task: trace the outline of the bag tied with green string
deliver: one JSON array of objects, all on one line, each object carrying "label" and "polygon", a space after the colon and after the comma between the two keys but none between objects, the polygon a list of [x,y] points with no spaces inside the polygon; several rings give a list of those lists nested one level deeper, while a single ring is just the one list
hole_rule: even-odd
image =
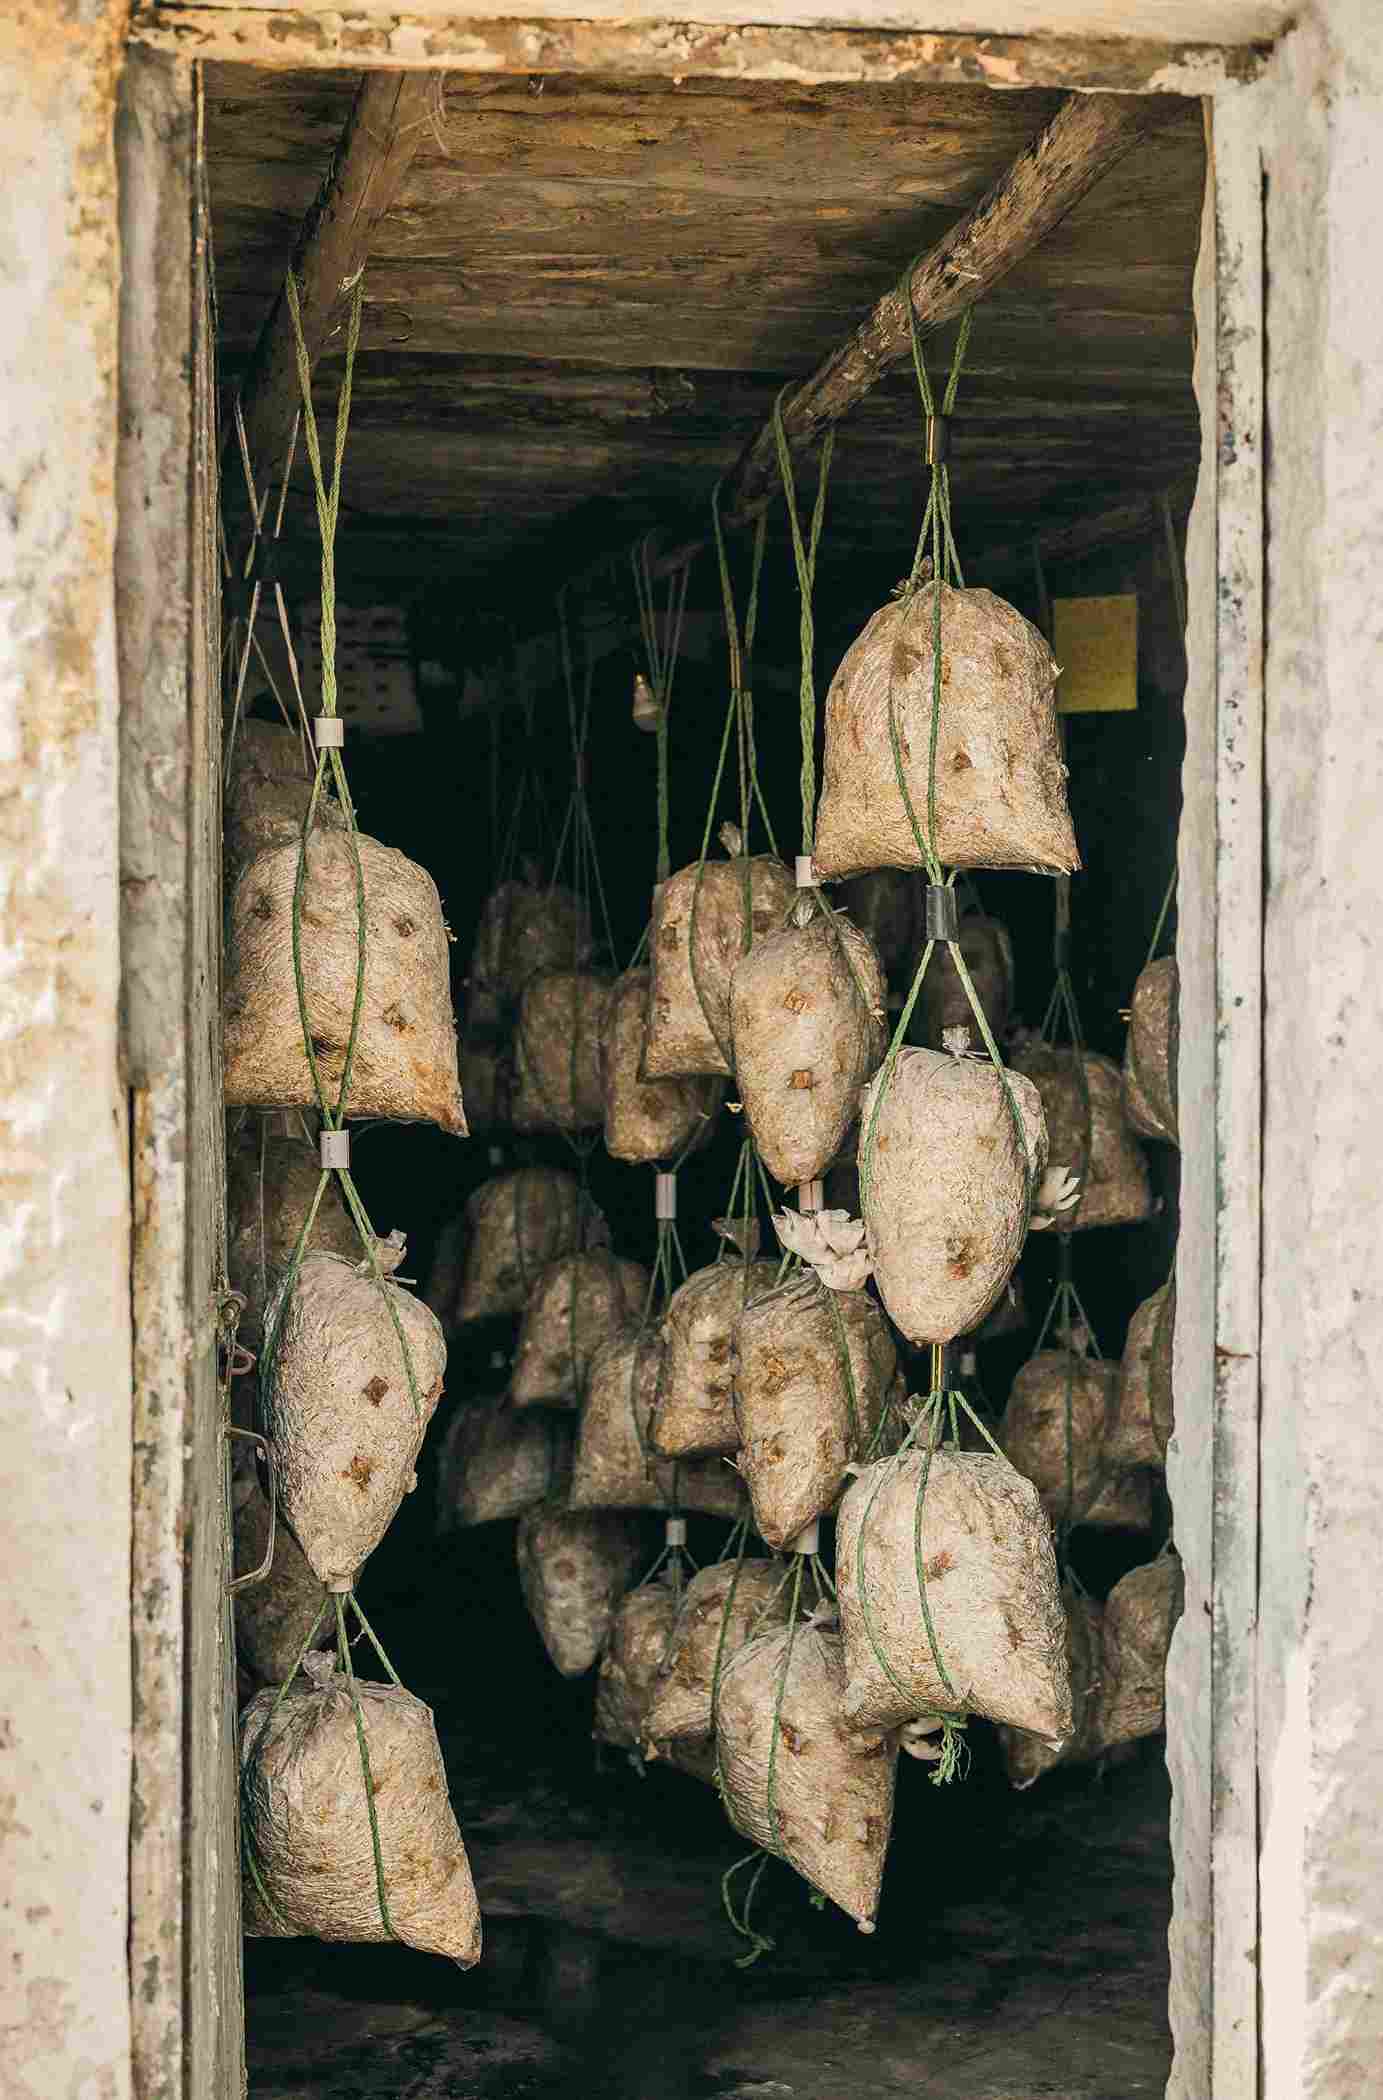
[{"label": "bag tied with green string", "polygon": [[1068,1580],[1061,1593],[1066,1619],[1067,1656],[1072,1705],[1072,1731],[1064,1746],[1059,1748],[1046,1738],[1000,1724],[998,1732],[1008,1777],[1015,1790],[1022,1792],[1058,1765],[1086,1762],[1098,1755],[1097,1717],[1104,1667],[1102,1637],[1103,1607]]},{"label": "bag tied with green string", "polygon": [[1130,1320],[1120,1367],[1114,1415],[1106,1447],[1109,1464],[1118,1468],[1163,1467],[1173,1424],[1172,1393],[1172,1347],[1174,1323],[1173,1285],[1169,1282],[1139,1305]]},{"label": "bag tied with green string", "polygon": [[925,1717],[981,1715],[1064,1745],[1072,1726],[1065,1620],[1051,1530],[1035,1489],[1003,1457],[922,1443],[863,1469],[844,1497],[837,1520],[836,1572],[847,1678],[841,1711],[847,1726],[891,1728]]},{"label": "bag tied with green string", "polygon": [[598,1348],[641,1316],[649,1285],[649,1273],[639,1264],[602,1249],[560,1257],[539,1273],[524,1310],[510,1380],[510,1400],[519,1409],[536,1405],[574,1409],[580,1405],[589,1367]]},{"label": "bag tied with green string", "polygon": [[592,953],[592,930],[588,905],[562,884],[543,885],[533,868],[525,876],[501,882],[485,901],[475,939],[468,978],[466,1016],[468,1031],[477,1028],[502,1028],[511,1024],[527,981],[542,970],[579,967]]},{"label": "bag tied with green string", "polygon": [[[304,1665],[308,1680],[256,1695],[242,1718],[242,1807],[246,1847],[255,1869],[245,1879],[245,1930],[252,1936],[314,1936],[327,1941],[398,1942],[472,1967],[481,1955],[481,1920],[466,1850],[448,1798],[445,1771],[430,1710],[400,1685],[348,1680],[332,1656],[309,1653]],[[372,1816],[366,1812],[360,1735],[367,1748]]]},{"label": "bag tied with green string", "polygon": [[572,1431],[568,1421],[553,1413],[519,1410],[502,1403],[479,1399],[458,1409],[448,1426],[438,1455],[437,1530],[440,1536],[457,1529],[511,1519],[539,1503],[562,1496],[571,1475]]},{"label": "bag tied with green string", "polygon": [[671,875],[654,893],[650,948],[651,972],[643,1078],[650,1079],[699,1074],[727,1076],[732,1072],[730,990],[733,968],[749,942],[782,925],[796,894],[793,877],[780,861],[766,854],[745,858],[739,830],[727,823],[720,833],[730,858],[695,863]]},{"label": "bag tied with green string", "polygon": [[514,1040],[515,1083],[511,1110],[514,1127],[521,1132],[578,1132],[598,1128],[604,1119],[604,1097],[601,1046],[605,1008],[612,982],[602,974],[556,968],[538,973],[527,980],[520,1001]]},{"label": "bag tied with green string", "polygon": [[[353,1117],[430,1122],[455,1135],[466,1136],[449,979],[448,941],[437,888],[429,874],[396,850],[360,834],[314,829],[299,841],[267,848],[250,861],[235,884],[229,910],[224,1001],[224,1083],[227,1106],[315,1109],[320,1101],[299,1015],[299,976],[317,1075],[324,1090],[339,1092],[353,1035],[349,1098]],[[364,907],[364,969],[359,972],[358,878]],[[298,926],[294,909],[303,863]]]},{"label": "bag tied with green string", "polygon": [[[545,1167],[525,1167],[503,1173],[482,1184],[469,1198],[464,1212],[467,1237],[458,1286],[447,1310],[429,1294],[429,1300],[447,1324],[462,1325],[521,1312],[542,1269],[564,1255],[608,1243],[604,1218],[570,1171]],[[446,1248],[454,1260],[456,1249],[454,1240]],[[438,1262],[445,1248],[439,1243]]]},{"label": "bag tied with green string", "polygon": [[[245,1297],[236,1339],[255,1352],[262,1346],[265,1307],[282,1271],[292,1258],[304,1217],[309,1213],[322,1178],[318,1157],[295,1111],[282,1118],[243,1112],[227,1119],[227,1276],[231,1288]],[[333,1177],[317,1206],[307,1248],[359,1259],[359,1233]]]},{"label": "bag tied with green string", "polygon": [[630,1163],[653,1164],[683,1158],[709,1140],[724,1098],[724,1081],[708,1075],[652,1080],[643,1078],[652,973],[648,968],[627,969],[614,985],[604,1011],[601,1047],[605,1147],[612,1157]]},{"label": "bag tied with green string", "polygon": [[521,1592],[553,1664],[565,1678],[580,1677],[593,1666],[607,1642],[617,1601],[626,1591],[646,1553],[646,1529],[631,1515],[606,1511],[571,1512],[549,1503],[526,1511],[519,1522],[516,1546]]},{"label": "bag tied with green string", "polygon": [[310,1565],[324,1584],[349,1584],[387,1529],[414,1480],[414,1466],[442,1389],[447,1350],[439,1320],[410,1292],[389,1280],[404,1255],[402,1237],[374,1241],[377,1276],[367,1262],[356,1263],[328,1253],[308,1253],[280,1285],[265,1316],[270,1342],[259,1387],[264,1428],[275,1447],[280,1508]]},{"label": "bag tied with green string", "polygon": [[714,1737],[719,1680],[728,1661],[757,1633],[775,1630],[786,1623],[790,1606],[791,1575],[780,1560],[748,1559],[738,1552],[695,1574],[683,1594],[661,1665],[658,1682],[645,1720],[644,1737],[648,1755],[663,1755],[662,1745],[695,1742],[709,1745]]},{"label": "bag tied with green string", "polygon": [[736,1470],[719,1457],[667,1460],[655,1455],[650,1440],[664,1348],[656,1333],[632,1329],[609,1337],[595,1350],[586,1379],[569,1501],[571,1509],[643,1509],[686,1510],[730,1519],[743,1515],[745,1492]]},{"label": "bag tied with green string", "polygon": [[459,1069],[470,1134],[476,1138],[508,1125],[512,1117],[513,1070],[511,1044],[472,1033],[462,1043],[459,1055]]},{"label": "bag tied with green string", "polygon": [[756,1527],[770,1548],[781,1549],[815,1519],[833,1509],[845,1485],[848,1467],[878,1455],[899,1416],[904,1387],[893,1338],[883,1313],[865,1289],[833,1290],[809,1267],[756,1300],[739,1315],[733,1330],[734,1411],[740,1446],[738,1464],[749,1488]]},{"label": "bag tied with green string", "polygon": [[651,1438],[655,1451],[666,1458],[707,1454],[731,1455],[738,1449],[739,1434],[734,1413],[732,1336],[735,1323],[746,1306],[775,1287],[779,1270],[776,1261],[728,1257],[695,1272],[671,1295],[661,1326],[665,1352]]},{"label": "bag tied with green string", "polygon": [[879,868],[847,880],[840,887],[841,903],[853,923],[871,940],[885,971],[890,975],[906,967],[910,976],[923,923],[923,894],[916,871]]},{"label": "bag tied with green string", "polygon": [[877,611],[840,663],[828,693],[822,791],[814,850],[817,873],[828,880],[887,866],[910,868],[926,865],[898,788],[895,741],[908,794],[919,811],[927,807],[937,625],[943,684],[935,740],[935,788],[931,843],[938,859],[951,867],[1070,872],[1080,864],[1069,812],[1055,704],[1057,667],[1044,637],[1017,610],[991,592],[929,581]]},{"label": "bag tied with green string", "polygon": [[873,1932],[891,1827],[897,1759],[896,1735],[855,1728],[843,1710],[846,1674],[840,1634],[817,1613],[811,1621],[760,1634],[731,1657],[722,1672],[717,1710],[717,1747],[722,1796],[731,1823],[748,1840],[781,1859],[866,1931]]},{"label": "bag tied with green string", "polygon": [[[1008,930],[1000,921],[977,912],[960,917],[956,943],[995,1041],[1002,1042],[1007,1031],[1013,1002],[1015,975],[1014,954]],[[973,1049],[979,1049],[969,995],[945,943],[933,957],[923,986],[912,1037],[919,1044],[939,1051],[945,1047],[948,1029],[965,1028]]]},{"label": "bag tied with green string", "polygon": [[1050,1157],[1080,1179],[1080,1196],[1065,1225],[1068,1230],[1144,1222],[1152,1214],[1153,1198],[1147,1163],[1125,1116],[1122,1080],[1119,1068],[1107,1056],[1033,1038],[1013,1048],[1010,1067],[1030,1081],[1040,1094],[1048,1132]]},{"label": "bag tied with green string", "polygon": [[1161,1731],[1165,1718],[1165,1672],[1172,1634],[1183,1607],[1184,1593],[1181,1561],[1169,1548],[1154,1561],[1131,1571],[1110,1591],[1103,1613],[1103,1671],[1094,1727],[1101,1752]]},{"label": "bag tied with green string", "polygon": [[1140,974],[1133,993],[1123,1069],[1124,1104],[1129,1123],[1140,1136],[1173,1144],[1179,1144],[1176,1086],[1179,1045],[1178,967],[1175,958],[1167,957],[1151,961]]},{"label": "bag tied with green string", "polygon": [[1119,1366],[1075,1345],[1039,1350],[1020,1369],[1012,1383],[999,1438],[1011,1463],[1037,1490],[1052,1521],[1067,1525],[1086,1522],[1110,1475],[1107,1449],[1114,1420],[1119,1381]]},{"label": "bag tied with green string", "polygon": [[666,1570],[626,1594],[615,1611],[609,1640],[599,1668],[592,1734],[598,1742],[641,1755],[644,1725],[678,1608],[679,1591]]},{"label": "bag tied with green string", "polygon": [[915,1343],[948,1341],[978,1325],[998,1300],[1022,1250],[1029,1224],[1030,1187],[1038,1186],[1046,1169],[1048,1141],[1040,1096],[1030,1081],[985,1059],[904,1046],[863,1092],[861,1195],[868,1245],[880,1294],[893,1321]]}]

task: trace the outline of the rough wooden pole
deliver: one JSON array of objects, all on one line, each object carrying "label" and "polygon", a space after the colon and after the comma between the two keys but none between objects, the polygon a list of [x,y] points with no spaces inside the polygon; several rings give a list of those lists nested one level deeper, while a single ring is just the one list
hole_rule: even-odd
[{"label": "rough wooden pole", "polygon": [[[366,73],[315,202],[304,219],[290,264],[299,283],[302,324],[309,362],[313,367],[343,320],[349,292],[371,252],[378,227],[395,202],[435,105],[437,73],[393,71]],[[285,299],[280,292],[267,318],[241,387],[240,398],[257,497],[278,489],[300,396],[294,337]],[[249,510],[234,428],[227,433],[224,485],[237,510]]]}]

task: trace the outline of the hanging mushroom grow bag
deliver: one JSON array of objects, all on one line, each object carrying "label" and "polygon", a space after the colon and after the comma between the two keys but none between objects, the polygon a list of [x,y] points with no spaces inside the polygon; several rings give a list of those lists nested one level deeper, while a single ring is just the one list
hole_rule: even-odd
[{"label": "hanging mushroom grow bag", "polygon": [[668,1460],[657,1457],[651,1443],[651,1428],[662,1366],[663,1346],[655,1335],[631,1332],[611,1337],[596,1349],[587,1374],[569,1501],[571,1509],[648,1509],[689,1510],[728,1518],[739,1517],[745,1510],[745,1493],[738,1473],[720,1457]]},{"label": "hanging mushroom grow bag", "polygon": [[722,1081],[707,1076],[646,1080],[643,1075],[652,972],[646,969],[629,969],[616,981],[605,1009],[602,1048],[605,1147],[613,1158],[632,1163],[654,1163],[675,1160],[708,1139],[725,1094]]},{"label": "hanging mushroom grow bag", "polygon": [[[1080,866],[1067,801],[1055,702],[1057,667],[1043,635],[1012,607],[989,590],[927,585],[882,607],[845,655],[828,691],[822,792],[817,818],[814,854],[817,873],[828,880],[882,867],[917,868],[925,864],[898,778],[899,768],[919,826],[941,864],[955,868],[1012,868],[1069,873]],[[929,769],[933,708],[933,592],[939,589],[942,669],[936,739],[934,821],[929,812]]]},{"label": "hanging mushroom grow bag", "polygon": [[1140,1136],[1175,1144],[1179,1143],[1176,1086],[1179,1045],[1179,992],[1178,965],[1173,957],[1150,962],[1141,973],[1133,992],[1123,1071],[1124,1106],[1129,1123]]},{"label": "hanging mushroom grow bag", "polygon": [[[256,1353],[262,1345],[264,1308],[282,1269],[291,1258],[323,1177],[317,1154],[300,1129],[293,1134],[274,1127],[280,1119],[246,1114],[238,1127],[227,1132],[227,1276],[231,1288],[245,1296],[236,1338]],[[359,1260],[360,1238],[333,1173],[322,1193],[306,1248]],[[298,1124],[296,1113],[283,1120]]]},{"label": "hanging mushroom grow bag", "polygon": [[270,1342],[261,1376],[260,1401],[266,1432],[275,1446],[280,1507],[315,1574],[325,1583],[346,1587],[382,1537],[414,1480],[414,1465],[441,1392],[446,1353],[440,1322],[411,1293],[387,1280],[405,1251],[401,1239],[374,1242],[379,1279],[366,1267],[323,1252],[305,1255],[294,1278],[285,1278],[265,1315]]},{"label": "hanging mushroom grow bag", "polygon": [[1062,1222],[1065,1230],[1143,1222],[1152,1214],[1153,1200],[1146,1160],[1124,1116],[1122,1075],[1110,1059],[1088,1051],[1080,1058],[1073,1049],[1031,1041],[1014,1052],[1011,1067],[1033,1084],[1040,1094],[1048,1132],[1049,1158],[1080,1178],[1080,1202]]},{"label": "hanging mushroom grow bag", "polygon": [[[864,1091],[861,1116],[862,1202],[868,1242],[878,1288],[891,1317],[913,1343],[947,1341],[974,1328],[995,1305],[1021,1252],[1029,1223],[1029,1170],[1033,1188],[1041,1181],[1048,1157],[1047,1129],[1037,1088],[1011,1070],[1003,1078],[989,1062],[903,1047],[886,1084],[884,1070]],[[1024,1128],[1021,1145],[1009,1098],[1010,1092]]]},{"label": "hanging mushroom grow bag", "polygon": [[709,1741],[714,1731],[718,1672],[721,1677],[728,1662],[754,1634],[774,1631],[788,1621],[792,1578],[782,1562],[775,1560],[727,1559],[695,1574],[682,1596],[659,1678],[645,1721],[645,1739],[650,1746],[670,1742]]},{"label": "hanging mushroom grow bag", "polygon": [[543,969],[576,969],[590,956],[592,944],[589,911],[571,890],[557,883],[547,887],[529,879],[502,882],[485,902],[473,949],[468,982],[467,1029],[500,1027],[511,1018],[528,979]]},{"label": "hanging mushroom grow bag", "polygon": [[605,1239],[603,1220],[572,1174],[555,1168],[520,1168],[485,1183],[468,1200],[465,1215],[468,1238],[460,1285],[451,1316],[458,1325],[521,1311],[543,1268],[560,1257]]},{"label": "hanging mushroom grow bag", "polygon": [[298,1002],[293,935],[294,896],[301,852],[306,854],[297,946],[307,1024],[318,1079],[328,1104],[339,1097],[357,1008],[358,942],[356,849],[364,895],[365,957],[346,1106],[352,1117],[431,1122],[455,1135],[466,1136],[449,981],[448,945],[437,888],[424,869],[365,835],[314,830],[305,842],[268,848],[245,866],[232,895],[227,936],[223,1042],[227,1105],[268,1109],[318,1106]]},{"label": "hanging mushroom grow bag", "polygon": [[842,906],[855,926],[871,940],[885,971],[891,974],[911,961],[924,908],[919,878],[914,872],[885,867],[860,874],[843,884],[840,895]]},{"label": "hanging mushroom grow bag", "polygon": [[[1014,989],[1014,955],[1008,930],[997,920],[977,914],[960,919],[957,944],[994,1041],[1001,1043],[1008,1028]],[[935,1050],[943,1049],[946,1030],[967,1029],[972,1049],[981,1048],[981,1037],[967,993],[947,943],[935,947],[921,991],[913,1023],[916,1041]]]},{"label": "hanging mushroom grow bag", "polygon": [[1114,1415],[1106,1450],[1109,1464],[1118,1468],[1163,1466],[1172,1427],[1172,1349],[1174,1310],[1171,1301],[1172,1286],[1168,1283],[1142,1303],[1132,1315],[1121,1362]]},{"label": "hanging mushroom grow bag", "polygon": [[891,1728],[921,1716],[978,1714],[1064,1745],[1072,1729],[1065,1623],[1050,1527],[1034,1488],[1003,1459],[987,1454],[916,1448],[866,1468],[847,1492],[838,1514],[836,1570],[847,1676],[841,1712],[847,1726]]},{"label": "hanging mushroom grow bag", "polygon": [[1067,1583],[1061,1593],[1066,1619],[1067,1658],[1072,1700],[1072,1732],[1064,1748],[1057,1748],[1039,1736],[1001,1726],[999,1733],[1008,1778],[1016,1790],[1024,1791],[1057,1765],[1087,1761],[1098,1753],[1097,1720],[1103,1676],[1102,1605]]},{"label": "hanging mushroom grow bag", "polygon": [[606,977],[570,970],[547,970],[528,978],[521,997],[515,1033],[515,1078],[511,1113],[518,1131],[575,1133],[599,1127],[604,1117],[604,1097],[601,1056],[604,1010],[612,987]]},{"label": "hanging mushroom grow bag", "polygon": [[449,1425],[438,1455],[437,1526],[439,1533],[514,1518],[538,1503],[562,1496],[570,1475],[572,1437],[569,1423],[546,1411],[520,1411],[508,1406],[477,1402],[459,1409]]},{"label": "hanging mushroom grow bag", "polygon": [[722,1671],[717,1714],[717,1748],[723,1800],[732,1825],[751,1842],[780,1857],[867,1932],[874,1928],[892,1817],[898,1746],[890,1734],[863,1734],[847,1725],[842,1708],[845,1674],[840,1637],[813,1622],[761,1635],[740,1649]]},{"label": "hanging mushroom grow bag", "polygon": [[[266,1577],[236,1592],[234,1602],[237,1655],[261,1685],[279,1685],[294,1673],[304,1648],[316,1627],[314,1646],[322,1647],[335,1639],[335,1623],[321,1579],[315,1575],[285,1523],[279,1522],[273,1528],[274,1552]],[[252,1470],[237,1470],[232,1487],[235,1577],[240,1579],[262,1568],[270,1542],[270,1505]]]},{"label": "hanging mushroom grow bag", "polygon": [[308,1656],[306,1667],[312,1682],[257,1694],[242,1718],[242,1824],[250,1869],[245,1878],[245,1931],[252,1936],[312,1936],[329,1941],[379,1942],[393,1939],[469,1968],[481,1958],[481,1920],[465,1847],[451,1807],[431,1710],[400,1686],[355,1681],[368,1757],[381,1872],[377,1875],[355,1706],[349,1682],[327,1656]]},{"label": "hanging mushroom grow bag", "polygon": [[651,975],[643,1077],[649,1080],[693,1074],[729,1075],[731,1071],[730,987],[733,968],[752,942],[783,924],[796,895],[794,878],[777,858],[736,856],[724,861],[693,863],[655,887],[650,941]]},{"label": "hanging mushroom grow bag", "polygon": [[842,916],[805,897],[793,906],[788,926],[766,933],[733,965],[730,998],[732,1055],[737,1087],[761,1158],[771,1175],[787,1185],[818,1179],[837,1154],[859,1107],[859,1089],[880,1065],[886,1046],[886,989],[882,966],[870,940]]},{"label": "hanging mushroom grow bag", "polygon": [[1042,1350],[1021,1367],[1013,1382],[999,1437],[1010,1463],[1035,1487],[1052,1521],[1074,1524],[1089,1521],[1090,1513],[1106,1486],[1108,1471],[1107,1446],[1114,1420],[1119,1381],[1119,1366],[1074,1350]]},{"label": "hanging mushroom grow bag", "polygon": [[624,1597],[616,1609],[607,1646],[598,1674],[593,1731],[595,1739],[612,1747],[639,1752],[646,1718],[677,1611],[678,1599],[671,1582],[659,1579],[645,1583]]},{"label": "hanging mushroom grow bag", "polygon": [[864,1290],[830,1290],[810,1269],[755,1300],[737,1319],[733,1332],[734,1413],[740,1448],[738,1464],[749,1487],[756,1527],[770,1548],[783,1548],[812,1520],[833,1508],[845,1484],[848,1466],[878,1454],[887,1409],[902,1402],[904,1388],[892,1335],[880,1309]]},{"label": "hanging mushroom grow bag", "polygon": [[1160,1731],[1164,1724],[1166,1666],[1172,1633],[1183,1606],[1182,1563],[1169,1551],[1150,1564],[1135,1569],[1116,1584],[1106,1600],[1103,1623],[1103,1681],[1094,1725],[1101,1751]]},{"label": "hanging mushroom grow bag", "polygon": [[606,1512],[570,1512],[546,1506],[528,1510],[520,1519],[517,1538],[517,1559],[522,1593],[552,1662],[563,1677],[580,1677],[595,1663],[608,1637],[616,1603],[628,1587],[645,1549],[644,1532],[635,1518]]},{"label": "hanging mushroom grow bag", "polygon": [[[271,846],[296,846],[311,802],[314,768],[306,758],[302,737],[286,725],[249,718],[239,722],[224,800],[224,882],[228,894],[243,867],[259,852]],[[313,824],[323,829],[341,830],[346,820],[328,777],[318,792]]]},{"label": "hanging mushroom grow bag", "polygon": [[639,1318],[643,1310],[649,1286],[648,1272],[637,1262],[621,1259],[603,1250],[560,1257],[541,1272],[525,1307],[510,1381],[510,1396],[516,1408],[537,1405],[572,1408],[579,1406],[590,1361],[601,1345]]},{"label": "hanging mushroom grow bag", "polygon": [[733,1327],[745,1307],[775,1286],[779,1266],[772,1261],[729,1258],[693,1273],[669,1299],[661,1330],[666,1349],[651,1438],[655,1450],[666,1458],[704,1454],[730,1455],[739,1447],[733,1397]]}]

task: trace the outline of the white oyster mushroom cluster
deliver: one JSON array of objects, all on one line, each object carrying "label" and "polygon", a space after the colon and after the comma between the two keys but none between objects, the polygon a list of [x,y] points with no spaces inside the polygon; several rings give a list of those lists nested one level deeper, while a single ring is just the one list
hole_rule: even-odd
[{"label": "white oyster mushroom cluster", "polygon": [[872,1273],[872,1263],[865,1241],[864,1221],[836,1208],[806,1213],[787,1211],[774,1214],[773,1222],[782,1246],[810,1265],[826,1288],[842,1292],[861,1291]]}]

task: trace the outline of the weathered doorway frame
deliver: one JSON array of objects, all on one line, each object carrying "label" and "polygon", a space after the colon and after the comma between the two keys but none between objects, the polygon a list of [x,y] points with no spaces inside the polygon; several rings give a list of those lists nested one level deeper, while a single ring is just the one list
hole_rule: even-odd
[{"label": "weathered doorway frame", "polygon": [[[1176,1881],[1171,2009],[1177,2056],[1170,2092],[1182,2100],[1252,2100],[1259,2094],[1257,1616],[1263,947],[1264,480],[1263,193],[1255,84],[1265,54],[1160,38],[1156,0],[1125,8],[1129,29],[1148,21],[1146,40],[876,32],[796,19],[790,26],[612,21],[481,22],[458,8],[402,16],[369,0],[348,17],[314,0],[278,12],[258,4],[165,5],[137,9],[126,98],[145,148],[142,192],[127,157],[121,172],[135,215],[127,234],[127,267],[145,274],[125,294],[135,312],[147,297],[166,326],[191,328],[186,300],[159,277],[139,211],[195,213],[188,136],[197,106],[196,60],[213,57],[273,67],[395,67],[656,74],[731,73],[740,78],[967,81],[1093,89],[1163,89],[1206,96],[1211,162],[1196,298],[1203,459],[1188,541],[1188,733],[1180,859],[1182,1230],[1178,1253],[1177,1432],[1169,1467],[1188,1597],[1170,1668],[1169,1763],[1173,1774]],[[127,586],[174,554],[190,572],[192,513],[167,457],[122,489],[122,566]],[[195,1788],[182,1785],[183,1829],[137,1833],[133,1848],[133,1944],[160,1935],[170,1861],[196,1850]],[[135,2000],[137,2090],[169,2094],[167,2045],[175,2032],[187,2049],[187,1976],[170,1968]],[[169,1322],[169,1248],[152,1242],[149,1206],[134,1219],[135,1321]],[[148,719],[148,695],[190,681],[186,637],[175,634],[124,703],[127,727]],[[135,1599],[168,1570],[168,1482],[161,1483],[163,1525],[142,1528],[136,1479]],[[184,1205],[189,1194],[174,1132],[164,1132],[138,1163]],[[167,1756],[178,1691],[166,1670],[147,1752]],[[207,1334],[206,1306],[179,1308],[186,1332]],[[150,1666],[163,1655],[158,1616],[143,1629]],[[187,820],[196,833],[203,789],[189,778]],[[184,1011],[189,1041],[206,1012]],[[162,1872],[148,1872],[150,1848],[162,1852]]]}]

